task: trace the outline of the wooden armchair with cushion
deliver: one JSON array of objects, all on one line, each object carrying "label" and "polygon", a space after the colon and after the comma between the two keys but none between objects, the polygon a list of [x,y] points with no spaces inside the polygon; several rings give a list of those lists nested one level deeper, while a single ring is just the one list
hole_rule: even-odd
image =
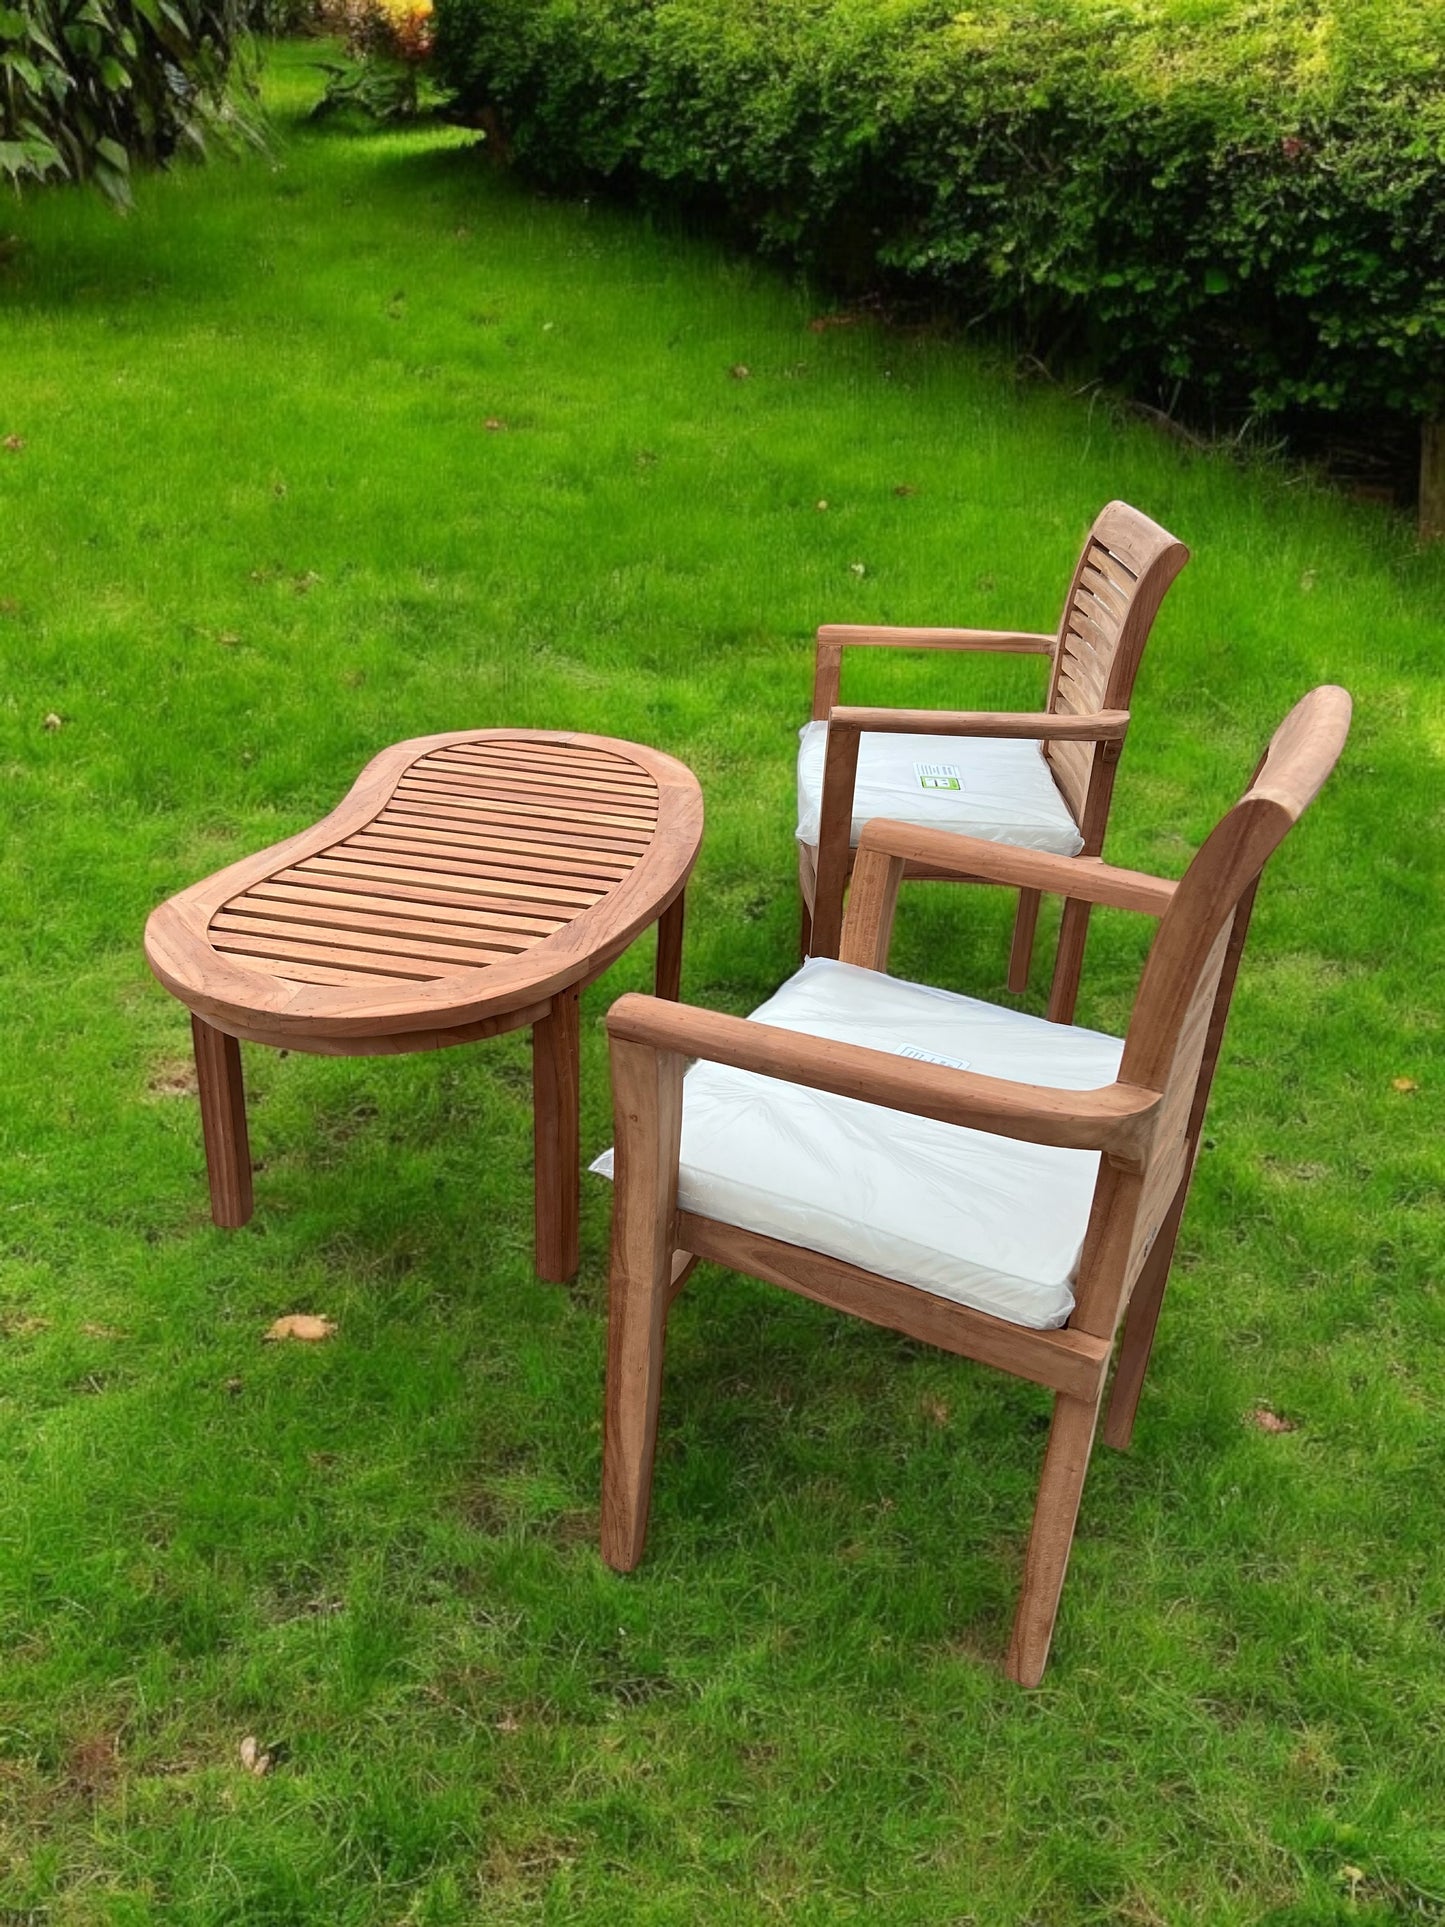
[{"label": "wooden armchair with cushion", "polygon": [[[1323,686],[1301,701],[1278,729],[1247,793],[1215,829],[1178,883],[1081,860],[875,820],[862,836],[840,960],[812,959],[748,1020],[630,994],[610,1011],[616,1147],[602,1529],[603,1556],[618,1569],[632,1569],[644,1549],[668,1308],[699,1258],[716,1262],[1048,1387],[1055,1403],[1007,1666],[1019,1683],[1036,1684],[1046,1659],[1117,1331],[1124,1324],[1104,1439],[1127,1446],[1198,1147],[1200,1131],[1258,879],[1267,860],[1322,785],[1346,741],[1351,704],[1344,690]],[[899,880],[914,865],[1142,913],[1159,922],[1123,1040],[892,978],[884,973]]]},{"label": "wooden armchair with cushion", "polygon": [[[851,858],[864,822],[880,816],[1070,857],[1101,854],[1135,678],[1158,607],[1189,556],[1185,546],[1137,510],[1116,501],[1103,509],[1083,545],[1056,634],[830,626],[818,631],[812,722],[803,730],[798,766],[800,888],[803,900],[803,954],[837,957]],[[865,645],[1047,655],[1052,660],[1046,701],[1042,712],[930,712],[847,707],[839,704],[842,652]],[[1090,909],[1087,898],[1071,896],[1064,904],[1049,1009],[1055,1021],[1068,1022],[1076,999]],[[1017,993],[1026,987],[1041,893],[1025,886],[1020,893],[1007,983]],[[937,877],[921,858],[908,864],[908,877]]]}]

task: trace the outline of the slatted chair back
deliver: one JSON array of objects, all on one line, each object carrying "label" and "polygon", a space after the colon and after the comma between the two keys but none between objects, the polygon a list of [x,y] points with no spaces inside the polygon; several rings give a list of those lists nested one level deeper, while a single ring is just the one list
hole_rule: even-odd
[{"label": "slatted chair back", "polygon": [[1157,1239],[1182,1208],[1258,883],[1264,866],[1319,790],[1342,750],[1350,723],[1351,699],[1343,689],[1323,685],[1301,700],[1278,728],[1245,795],[1214,830],[1190,864],[1159,924],[1135,1001],[1118,1080],[1163,1094],[1144,1168],[1125,1172],[1104,1159],[1081,1262],[1073,1328],[1109,1336]]},{"label": "slatted chair back", "polygon": [[[1089,532],[1073,576],[1059,626],[1046,708],[1050,714],[1093,715],[1105,710],[1128,710],[1143,651],[1163,597],[1190,556],[1186,546],[1129,504],[1115,500],[1103,509]],[[1121,744],[1051,741],[1044,746],[1052,774],[1084,837],[1086,856],[1101,850]]]}]

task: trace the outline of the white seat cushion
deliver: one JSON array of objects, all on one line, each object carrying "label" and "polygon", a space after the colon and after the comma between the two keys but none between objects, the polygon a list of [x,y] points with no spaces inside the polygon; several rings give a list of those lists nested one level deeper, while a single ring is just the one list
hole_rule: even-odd
[{"label": "white seat cushion", "polygon": [[[1084,843],[1037,741],[864,732],[860,744],[850,842],[856,846],[864,824],[873,817],[884,817],[1068,856],[1078,855]],[[798,840],[813,847],[818,842],[828,724],[815,720],[803,728],[798,763]]]},{"label": "white seat cushion", "polygon": [[[1024,1326],[1052,1329],[1066,1323],[1074,1303],[1072,1288],[1098,1172],[1098,1153],[1026,1144],[701,1061],[685,1077],[679,1196],[682,1209],[826,1254]],[[957,1063],[981,1074],[1083,1091],[1115,1081],[1122,1041],[827,959],[812,959],[751,1017],[754,1021],[895,1053]],[[612,1176],[611,1150],[591,1167]]]}]

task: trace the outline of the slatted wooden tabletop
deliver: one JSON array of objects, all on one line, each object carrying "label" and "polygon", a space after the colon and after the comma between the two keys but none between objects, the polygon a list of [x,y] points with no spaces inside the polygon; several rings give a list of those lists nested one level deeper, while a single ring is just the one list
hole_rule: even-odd
[{"label": "slatted wooden tabletop", "polygon": [[604,899],[644,858],[658,826],[658,783],[645,769],[611,752],[543,743],[469,741],[428,752],[410,765],[381,811],[364,827],[239,892],[214,912],[208,934],[215,951],[289,981],[323,984],[356,983],[373,977],[422,982],[456,975],[523,953]]},{"label": "slatted wooden tabletop", "polygon": [[590,977],[660,915],[684,887],[701,838],[702,804],[696,780],[681,763],[649,748],[612,739],[526,731],[485,731],[419,739],[388,748],[368,765],[338,808],[315,827],[186,889],[154,912],[147,929],[147,955],[159,979],[201,1017],[238,1036],[314,1049],[375,1048],[379,1039],[455,1028],[501,1016]]}]

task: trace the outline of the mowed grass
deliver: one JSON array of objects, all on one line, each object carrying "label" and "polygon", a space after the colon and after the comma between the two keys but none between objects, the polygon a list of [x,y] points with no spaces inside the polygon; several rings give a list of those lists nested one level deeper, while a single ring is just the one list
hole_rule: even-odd
[{"label": "mowed grass", "polygon": [[[1096,402],[1026,385],[966,345],[864,323],[810,330],[829,302],[765,268],[608,207],[544,201],[482,165],[458,132],[313,133],[298,120],[319,81],[299,49],[274,60],[272,155],[147,183],[128,223],[82,195],[43,196],[4,217],[21,244],[0,274],[0,959],[0,1921],[19,1924],[528,1922],[1316,1923],[1445,1920],[1445,1564],[1441,1564],[1443,556],[1417,554],[1404,525],[1279,474],[1189,455]],[[807,713],[812,627],[824,619],[1051,625],[1083,529],[1110,496],[1136,501],[1192,544],[1141,675],[1109,854],[1176,875],[1304,688],[1341,680],[1359,705],[1346,761],[1266,881],[1134,1451],[1096,1455],[1049,1674],[1031,1697],[999,1676],[1047,1415],[1045,1395],[716,1270],[701,1272],[674,1312],[651,1548],[635,1577],[611,1575],[595,1551],[609,1188],[586,1179],[583,1271],[571,1290],[532,1277],[529,1076],[525,1039],[394,1061],[247,1054],[259,1209],[240,1234],[210,1227],[184,1012],[148,978],[139,939],[155,901],[330,808],[377,746],[422,731],[505,723],[598,730],[660,744],[697,769],[710,818],[692,898],[684,994],[746,1011],[793,967],[792,734]],[[903,900],[896,970],[1000,997],[1011,905],[999,892],[916,889]],[[849,665],[859,699],[1032,706],[1037,664],[907,659]],[[651,971],[645,942],[585,999],[584,1150],[610,1139],[604,1010]],[[1081,1018],[1123,1024],[1146,933],[1113,915],[1095,924]],[[263,1344],[271,1320],[304,1309],[338,1322],[325,1346]],[[248,1734],[278,1757],[259,1779],[238,1758]]]}]

